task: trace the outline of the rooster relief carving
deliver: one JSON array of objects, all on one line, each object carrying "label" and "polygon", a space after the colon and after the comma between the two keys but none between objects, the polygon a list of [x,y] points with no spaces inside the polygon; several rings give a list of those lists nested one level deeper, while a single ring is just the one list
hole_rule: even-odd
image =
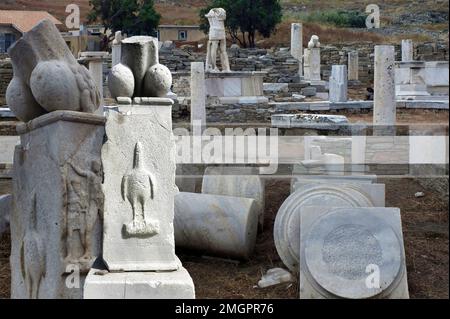
[{"label": "rooster relief carving", "polygon": [[123,231],[127,237],[150,237],[159,233],[159,224],[157,220],[152,220],[147,216],[149,204],[155,197],[155,178],[145,167],[143,160],[144,156],[142,146],[140,142],[135,144],[134,155],[133,168],[125,174],[122,180],[121,189],[122,197],[124,201],[127,200],[131,204],[133,216],[132,222],[124,225]]}]

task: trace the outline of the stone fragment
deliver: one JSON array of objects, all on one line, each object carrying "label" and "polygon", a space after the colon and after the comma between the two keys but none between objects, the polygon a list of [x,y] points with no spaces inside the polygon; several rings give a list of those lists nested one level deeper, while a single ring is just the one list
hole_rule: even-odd
[{"label": "stone fragment", "polygon": [[283,283],[290,283],[295,281],[295,280],[291,273],[284,269],[280,268],[272,268],[274,269],[269,269],[266,274],[262,276],[261,280],[258,283],[258,287],[261,288],[265,288],[277,285]]},{"label": "stone fragment", "polygon": [[248,259],[251,255],[255,247],[258,224],[258,213],[254,200],[247,198],[191,193],[180,193],[176,196],[175,203],[175,240],[177,247],[198,251],[206,255],[210,255],[234,259]]},{"label": "stone fragment", "polygon": [[10,217],[12,209],[12,195],[0,195],[0,237],[9,229]]},{"label": "stone fragment", "polygon": [[329,82],[329,98],[330,102],[346,102],[348,98],[347,93],[348,90],[347,67],[346,65],[332,65],[332,73]]},{"label": "stone fragment", "polygon": [[375,46],[375,54],[374,97],[373,124],[378,125],[393,126],[396,122],[396,108],[395,85],[395,51],[394,46],[383,45]]},{"label": "stone fragment", "polygon": [[300,236],[300,299],[342,298],[353,299],[409,299],[404,248],[400,212],[399,208],[340,208],[317,206],[315,207],[306,207],[301,211]]},{"label": "stone fragment", "polygon": [[14,77],[7,89],[6,96],[7,102],[11,109],[19,119],[26,122],[48,112],[59,110],[66,110],[93,113],[99,108],[101,101],[99,92],[90,73],[86,68],[78,64],[54,24],[48,20],[43,20],[10,47],[8,52],[13,66]]}]

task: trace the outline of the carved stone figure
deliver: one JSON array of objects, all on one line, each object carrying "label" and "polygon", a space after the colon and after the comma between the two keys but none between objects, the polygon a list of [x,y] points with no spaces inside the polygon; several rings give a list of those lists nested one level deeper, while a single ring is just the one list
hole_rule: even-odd
[{"label": "carved stone figure", "polygon": [[32,207],[29,218],[29,222],[25,236],[23,240],[22,253],[22,260],[24,268],[22,271],[30,299],[38,299],[40,283],[42,279],[45,275],[46,267],[45,249],[43,241],[37,229],[37,203],[36,194],[34,194],[32,198]]},{"label": "carved stone figure", "polygon": [[147,36],[134,36],[121,41],[121,62],[112,68],[108,78],[108,83],[111,94],[114,98],[123,97],[164,97],[169,93],[172,83],[172,76],[170,70],[165,66],[159,63],[159,54],[158,39]]},{"label": "carved stone figure", "polygon": [[142,146],[138,141],[135,146],[133,169],[124,176],[122,182],[122,196],[123,200],[128,200],[132,207],[133,215],[133,221],[129,224],[124,226],[124,230],[127,236],[134,237],[146,237],[156,235],[159,231],[159,226],[157,221],[147,219],[145,215],[146,207],[149,200],[153,200],[155,195],[155,178],[144,166],[141,160]]},{"label": "carved stone figure", "polygon": [[[93,231],[98,218],[102,213],[104,200],[101,185],[102,181],[101,166],[100,161],[94,160],[91,164],[91,170],[83,170],[73,163],[69,163],[69,169],[72,173],[68,173],[67,190],[67,215],[66,219],[67,241],[67,251],[66,262],[79,265],[82,271],[88,271],[93,262],[95,257],[92,252],[93,242]],[[77,243],[81,243],[82,248],[81,257],[79,252],[77,252]]]},{"label": "carved stone figure", "polygon": [[54,24],[48,20],[43,20],[14,44],[8,51],[13,66],[14,76],[8,87],[6,94],[7,103],[18,118],[23,121],[29,121],[48,112],[59,110],[66,110],[93,113],[100,107],[100,95],[91,75],[85,67],[78,64]]},{"label": "carved stone figure", "polygon": [[211,72],[220,72],[217,66],[217,54],[219,51],[222,67],[222,72],[230,72],[230,68],[229,61],[226,49],[226,34],[225,29],[226,11],[221,8],[215,8],[210,10],[206,17],[208,20],[210,25],[208,47],[207,45],[207,50],[206,71]]},{"label": "carved stone figure", "polygon": [[308,48],[310,49],[315,48],[320,48],[320,44],[321,45],[319,41],[319,37],[316,35],[312,35],[312,36],[308,44]]}]

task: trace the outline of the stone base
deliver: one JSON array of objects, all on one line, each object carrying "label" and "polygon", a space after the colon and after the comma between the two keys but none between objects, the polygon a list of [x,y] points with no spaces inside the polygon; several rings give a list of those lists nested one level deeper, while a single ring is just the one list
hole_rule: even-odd
[{"label": "stone base", "polygon": [[205,72],[206,82],[206,90],[207,96],[216,97],[229,97],[252,96],[264,96],[263,86],[263,82],[266,72],[217,72],[219,73]]},{"label": "stone base", "polygon": [[111,273],[107,271],[105,266],[101,262],[97,262],[87,276],[84,287],[84,299],[195,299],[195,290],[193,281],[186,269],[181,267],[178,271],[169,272],[131,272]]}]

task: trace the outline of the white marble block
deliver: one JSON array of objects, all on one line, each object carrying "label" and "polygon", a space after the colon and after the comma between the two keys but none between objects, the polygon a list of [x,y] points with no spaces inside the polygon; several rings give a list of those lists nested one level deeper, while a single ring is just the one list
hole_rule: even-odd
[{"label": "white marble block", "polygon": [[347,92],[348,90],[347,65],[332,65],[332,71],[331,76],[329,82],[329,98],[330,102],[346,102],[348,98]]},{"label": "white marble block", "polygon": [[[21,137],[21,143],[15,150],[13,177],[13,209],[11,213],[11,298],[37,298],[41,299],[54,298],[82,298],[82,283],[93,262],[100,252],[101,220],[103,209],[102,177],[100,153],[104,135],[104,116],[68,111],[55,111],[18,126],[17,130]],[[76,272],[80,274],[79,282],[77,277],[71,281]]]},{"label": "white marble block", "polygon": [[292,23],[291,26],[291,53],[292,57],[293,57],[299,61],[299,76],[302,77],[303,75],[303,27],[301,23]]},{"label": "white marble block", "polygon": [[180,268],[179,270],[170,272],[130,272],[112,273],[107,271],[105,266],[101,263],[96,263],[86,279],[84,291],[84,299],[195,299],[195,288],[191,277],[185,268]]},{"label": "white marble block", "polygon": [[348,80],[351,81],[358,81],[359,79],[359,58],[358,51],[352,51],[348,53]]},{"label": "white marble block", "polygon": [[339,208],[319,206],[304,208],[301,212],[300,221],[300,299],[334,299],[338,298],[355,299],[405,299],[409,298],[405,257],[400,210],[396,208]]},{"label": "white marble block", "polygon": [[248,259],[251,255],[255,247],[258,224],[258,213],[254,200],[248,198],[190,193],[180,193],[176,196],[175,203],[175,240],[178,247],[198,251],[204,254],[235,259]]},{"label": "white marble block", "polygon": [[414,61],[413,53],[414,51],[413,41],[410,39],[406,39],[402,40],[401,44],[402,62],[409,62]]},{"label": "white marble block", "polygon": [[107,116],[106,129],[106,141],[102,150],[102,159],[104,170],[104,180],[103,187],[105,195],[103,258],[109,271],[177,271],[181,266],[175,254],[175,248],[173,228],[174,210],[174,197],[177,192],[175,181],[175,143],[173,139],[171,109],[173,101],[169,99],[148,99],[135,99],[139,104],[119,107],[119,112],[110,111]]},{"label": "white marble block", "polygon": [[191,62],[191,79],[190,83],[191,91],[191,125],[194,125],[194,123],[200,123],[203,128],[206,124],[206,91],[205,68],[203,62]]},{"label": "white marble block", "polygon": [[385,207],[385,188],[384,184],[330,183],[317,183],[313,181],[304,184],[301,188],[297,182],[297,190],[285,200],[277,214],[274,226],[274,239],[276,248],[279,255],[286,266],[293,272],[298,272],[299,255],[300,225],[300,213],[304,207],[321,205],[321,206],[344,207]]},{"label": "white marble block", "polygon": [[259,226],[262,231],[264,224],[265,196],[265,192],[264,183],[258,173],[258,169],[249,167],[233,167],[227,166],[225,167],[207,167],[204,174],[202,184],[202,193],[207,194],[240,197],[251,198],[255,200],[259,218]]},{"label": "white marble block", "polygon": [[386,45],[377,45],[375,48],[374,79],[374,99],[373,124],[378,125],[393,126],[396,122],[396,107],[395,84],[395,50],[394,46]]}]

